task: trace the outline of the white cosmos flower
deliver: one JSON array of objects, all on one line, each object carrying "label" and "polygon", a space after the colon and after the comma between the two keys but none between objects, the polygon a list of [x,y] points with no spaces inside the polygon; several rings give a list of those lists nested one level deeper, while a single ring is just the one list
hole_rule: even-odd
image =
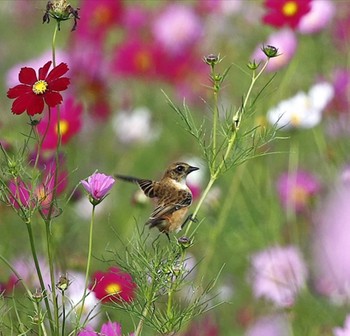
[{"label": "white cosmos flower", "polygon": [[145,107],[139,107],[131,111],[122,111],[118,113],[116,117],[112,121],[112,126],[117,136],[122,143],[140,143],[144,142],[146,143],[151,141],[157,139],[160,133],[160,130],[152,125],[152,117],[151,113],[149,109]]},{"label": "white cosmos flower", "polygon": [[299,92],[293,97],[281,102],[275,107],[269,110],[267,116],[268,119],[271,124],[276,124],[276,126],[285,130],[292,128],[311,128],[319,124],[322,119],[322,115],[323,111],[334,95],[334,90],[331,84],[324,82],[315,85],[310,89],[309,93]]}]

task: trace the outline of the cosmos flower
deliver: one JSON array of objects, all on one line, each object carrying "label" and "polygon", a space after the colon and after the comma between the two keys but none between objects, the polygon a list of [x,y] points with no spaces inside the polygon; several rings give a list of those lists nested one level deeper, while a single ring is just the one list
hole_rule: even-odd
[{"label": "cosmos flower", "polygon": [[115,57],[113,63],[113,68],[116,73],[129,76],[155,77],[158,72],[158,64],[162,59],[164,52],[153,43],[143,41],[138,38],[132,38],[126,40],[118,46],[115,52]]},{"label": "cosmos flower", "polygon": [[350,335],[350,315],[348,315],[345,320],[344,325],[344,327],[342,328],[339,327],[333,328],[333,335],[336,336],[346,336]]},{"label": "cosmos flower", "polygon": [[296,28],[302,17],[310,11],[311,7],[311,0],[266,0],[264,4],[268,11],[263,18],[263,23],[279,28],[285,25],[287,25],[292,28]]},{"label": "cosmos flower", "polygon": [[305,287],[308,273],[306,265],[299,250],[293,246],[282,247],[276,246],[261,251],[251,256],[251,263],[250,278],[255,298],[265,298],[271,301],[278,307],[289,307],[293,305],[299,292]]},{"label": "cosmos flower", "polygon": [[[289,29],[283,29],[273,33],[269,36],[267,40],[263,45],[270,45],[276,47],[278,50],[278,57],[271,58],[266,69],[267,71],[272,72],[276,71],[288,65],[293,58],[297,48],[297,39],[293,31]],[[257,63],[266,61],[266,56],[261,47],[261,42],[256,48],[251,58]]]},{"label": "cosmos flower", "polygon": [[131,111],[120,111],[115,117],[112,121],[112,125],[115,132],[118,138],[121,142],[125,144],[142,143],[146,143],[154,140],[159,137],[160,130],[152,125],[152,117],[151,113],[149,109],[145,107],[139,107]]},{"label": "cosmos flower", "polygon": [[183,54],[186,49],[193,46],[203,34],[203,25],[198,17],[191,7],[181,3],[171,3],[156,17],[153,23],[153,34],[157,42],[169,53]]},{"label": "cosmos flower", "polygon": [[329,297],[332,302],[336,304],[350,303],[350,260],[348,257],[350,253],[350,224],[350,210],[349,206],[350,192],[350,185],[347,181],[343,170],[339,179],[330,193],[320,205],[319,209],[313,216],[314,222],[313,229],[314,227],[312,242],[312,253],[314,265],[314,281],[316,290],[321,294]]},{"label": "cosmos flower", "polygon": [[101,0],[97,1],[93,0],[82,0],[79,6],[80,8],[79,16],[80,14],[80,21],[76,31],[78,39],[93,41],[96,43],[102,43],[104,38],[109,30],[120,24],[123,16],[123,3],[119,0]]},{"label": "cosmos flower", "polygon": [[309,91],[309,93],[299,92],[293,97],[281,102],[275,107],[269,110],[267,114],[267,118],[270,123],[277,126],[279,128],[283,128],[283,130],[287,130],[291,128],[312,128],[321,122],[323,111],[334,96],[334,90],[332,85],[326,82],[322,82],[314,85]]},{"label": "cosmos flower", "polygon": [[103,272],[99,271],[95,273],[92,277],[92,282],[89,288],[93,291],[98,299],[105,303],[108,302],[130,302],[134,299],[136,284],[134,283],[130,274],[122,272],[119,268],[115,267],[110,267],[107,272]]},{"label": "cosmos flower", "polygon": [[8,186],[11,193],[9,195],[9,200],[11,205],[16,209],[18,209],[24,207],[28,207],[30,204],[30,190],[29,186],[25,184],[22,180],[18,179],[16,180],[12,180],[10,181]]},{"label": "cosmos flower", "polygon": [[88,177],[87,181],[82,179],[81,183],[85,190],[88,192],[90,201],[93,205],[99,204],[108,194],[116,180],[110,176],[106,175],[102,173],[95,172],[95,173]]},{"label": "cosmos flower", "polygon": [[277,188],[280,200],[285,209],[291,209],[299,213],[306,209],[309,203],[310,199],[320,191],[320,183],[310,172],[299,170],[291,173],[286,172],[281,175],[278,179],[277,184]]},{"label": "cosmos flower", "polygon": [[245,336],[290,336],[290,327],[287,319],[281,315],[277,314],[275,315],[265,316],[260,318],[253,323],[248,329],[245,333]]},{"label": "cosmos flower", "polygon": [[[101,326],[101,331],[96,333],[90,325],[83,329],[85,330],[80,332],[79,331],[78,336],[96,336],[100,335],[107,336],[122,336],[122,329],[120,324],[116,322],[107,321],[109,322],[105,323]],[[134,334],[130,334],[130,336],[132,335]]]},{"label": "cosmos flower", "polygon": [[303,34],[311,34],[319,32],[323,29],[329,24],[333,17],[335,13],[335,4],[330,0],[312,0],[311,3],[311,10],[306,14],[302,17],[297,27],[297,31]]},{"label": "cosmos flower", "polygon": [[9,89],[7,93],[7,97],[15,100],[12,105],[12,112],[15,114],[21,114],[26,111],[29,116],[42,113],[44,108],[44,102],[50,107],[54,107],[62,102],[62,97],[59,91],[66,90],[70,82],[70,79],[66,77],[61,77],[68,71],[68,67],[64,62],[55,67],[49,72],[49,68],[53,62],[49,61],[41,68],[39,70],[37,76],[34,69],[29,67],[21,68],[19,75],[19,80],[21,84]]},{"label": "cosmos flower", "polygon": [[78,133],[81,127],[82,121],[82,104],[76,104],[73,97],[68,97],[64,102],[60,111],[59,129],[58,126],[58,112],[55,108],[51,110],[51,115],[46,114],[40,121],[37,127],[39,135],[45,136],[42,143],[42,150],[49,150],[56,149],[58,144],[58,129],[61,134],[61,143],[66,144],[74,135]]}]

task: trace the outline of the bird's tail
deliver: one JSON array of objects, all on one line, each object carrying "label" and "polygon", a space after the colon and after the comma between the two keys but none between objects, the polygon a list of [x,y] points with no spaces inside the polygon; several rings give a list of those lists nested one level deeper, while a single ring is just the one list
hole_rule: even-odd
[{"label": "bird's tail", "polygon": [[129,182],[138,184],[140,180],[139,178],[128,176],[116,174],[114,176],[118,179]]}]

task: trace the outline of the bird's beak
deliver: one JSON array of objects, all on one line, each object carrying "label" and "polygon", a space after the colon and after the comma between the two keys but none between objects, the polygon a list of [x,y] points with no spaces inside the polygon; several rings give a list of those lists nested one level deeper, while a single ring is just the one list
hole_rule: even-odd
[{"label": "bird's beak", "polygon": [[198,167],[190,166],[189,166],[188,170],[188,174],[194,171],[199,170],[199,168]]}]

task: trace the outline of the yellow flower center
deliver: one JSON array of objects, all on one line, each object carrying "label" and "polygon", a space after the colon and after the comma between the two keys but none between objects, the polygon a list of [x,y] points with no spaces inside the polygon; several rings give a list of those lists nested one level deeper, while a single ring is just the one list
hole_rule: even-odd
[{"label": "yellow flower center", "polygon": [[61,120],[56,126],[56,134],[57,134],[61,133],[59,134],[64,135],[68,132],[69,127],[69,123],[65,120]]},{"label": "yellow flower center", "polygon": [[295,205],[296,204],[306,204],[308,199],[308,194],[305,189],[299,186],[295,186],[292,191],[292,199]]},{"label": "yellow flower center", "polygon": [[106,292],[110,295],[112,295],[117,294],[121,292],[121,286],[119,284],[115,283],[113,283],[109,284],[106,288]]},{"label": "yellow flower center", "polygon": [[297,12],[298,10],[298,6],[296,2],[294,1],[289,1],[285,3],[282,8],[282,11],[284,15],[290,17],[290,16],[294,16]]},{"label": "yellow flower center", "polygon": [[92,21],[94,27],[98,27],[101,26],[106,25],[112,21],[112,14],[110,10],[107,6],[103,5],[102,5],[98,7],[97,7],[93,14]]},{"label": "yellow flower center", "polygon": [[291,116],[290,122],[292,126],[296,127],[300,125],[301,119],[299,115],[295,113],[294,112]]},{"label": "yellow flower center", "polygon": [[48,83],[46,81],[42,80],[37,80],[39,81],[35,82],[32,88],[33,92],[38,95],[41,94],[45,93],[47,89],[48,85]]},{"label": "yellow flower center", "polygon": [[135,57],[135,64],[137,68],[138,69],[143,72],[149,69],[151,65],[151,61],[149,53],[145,51],[140,51]]}]

